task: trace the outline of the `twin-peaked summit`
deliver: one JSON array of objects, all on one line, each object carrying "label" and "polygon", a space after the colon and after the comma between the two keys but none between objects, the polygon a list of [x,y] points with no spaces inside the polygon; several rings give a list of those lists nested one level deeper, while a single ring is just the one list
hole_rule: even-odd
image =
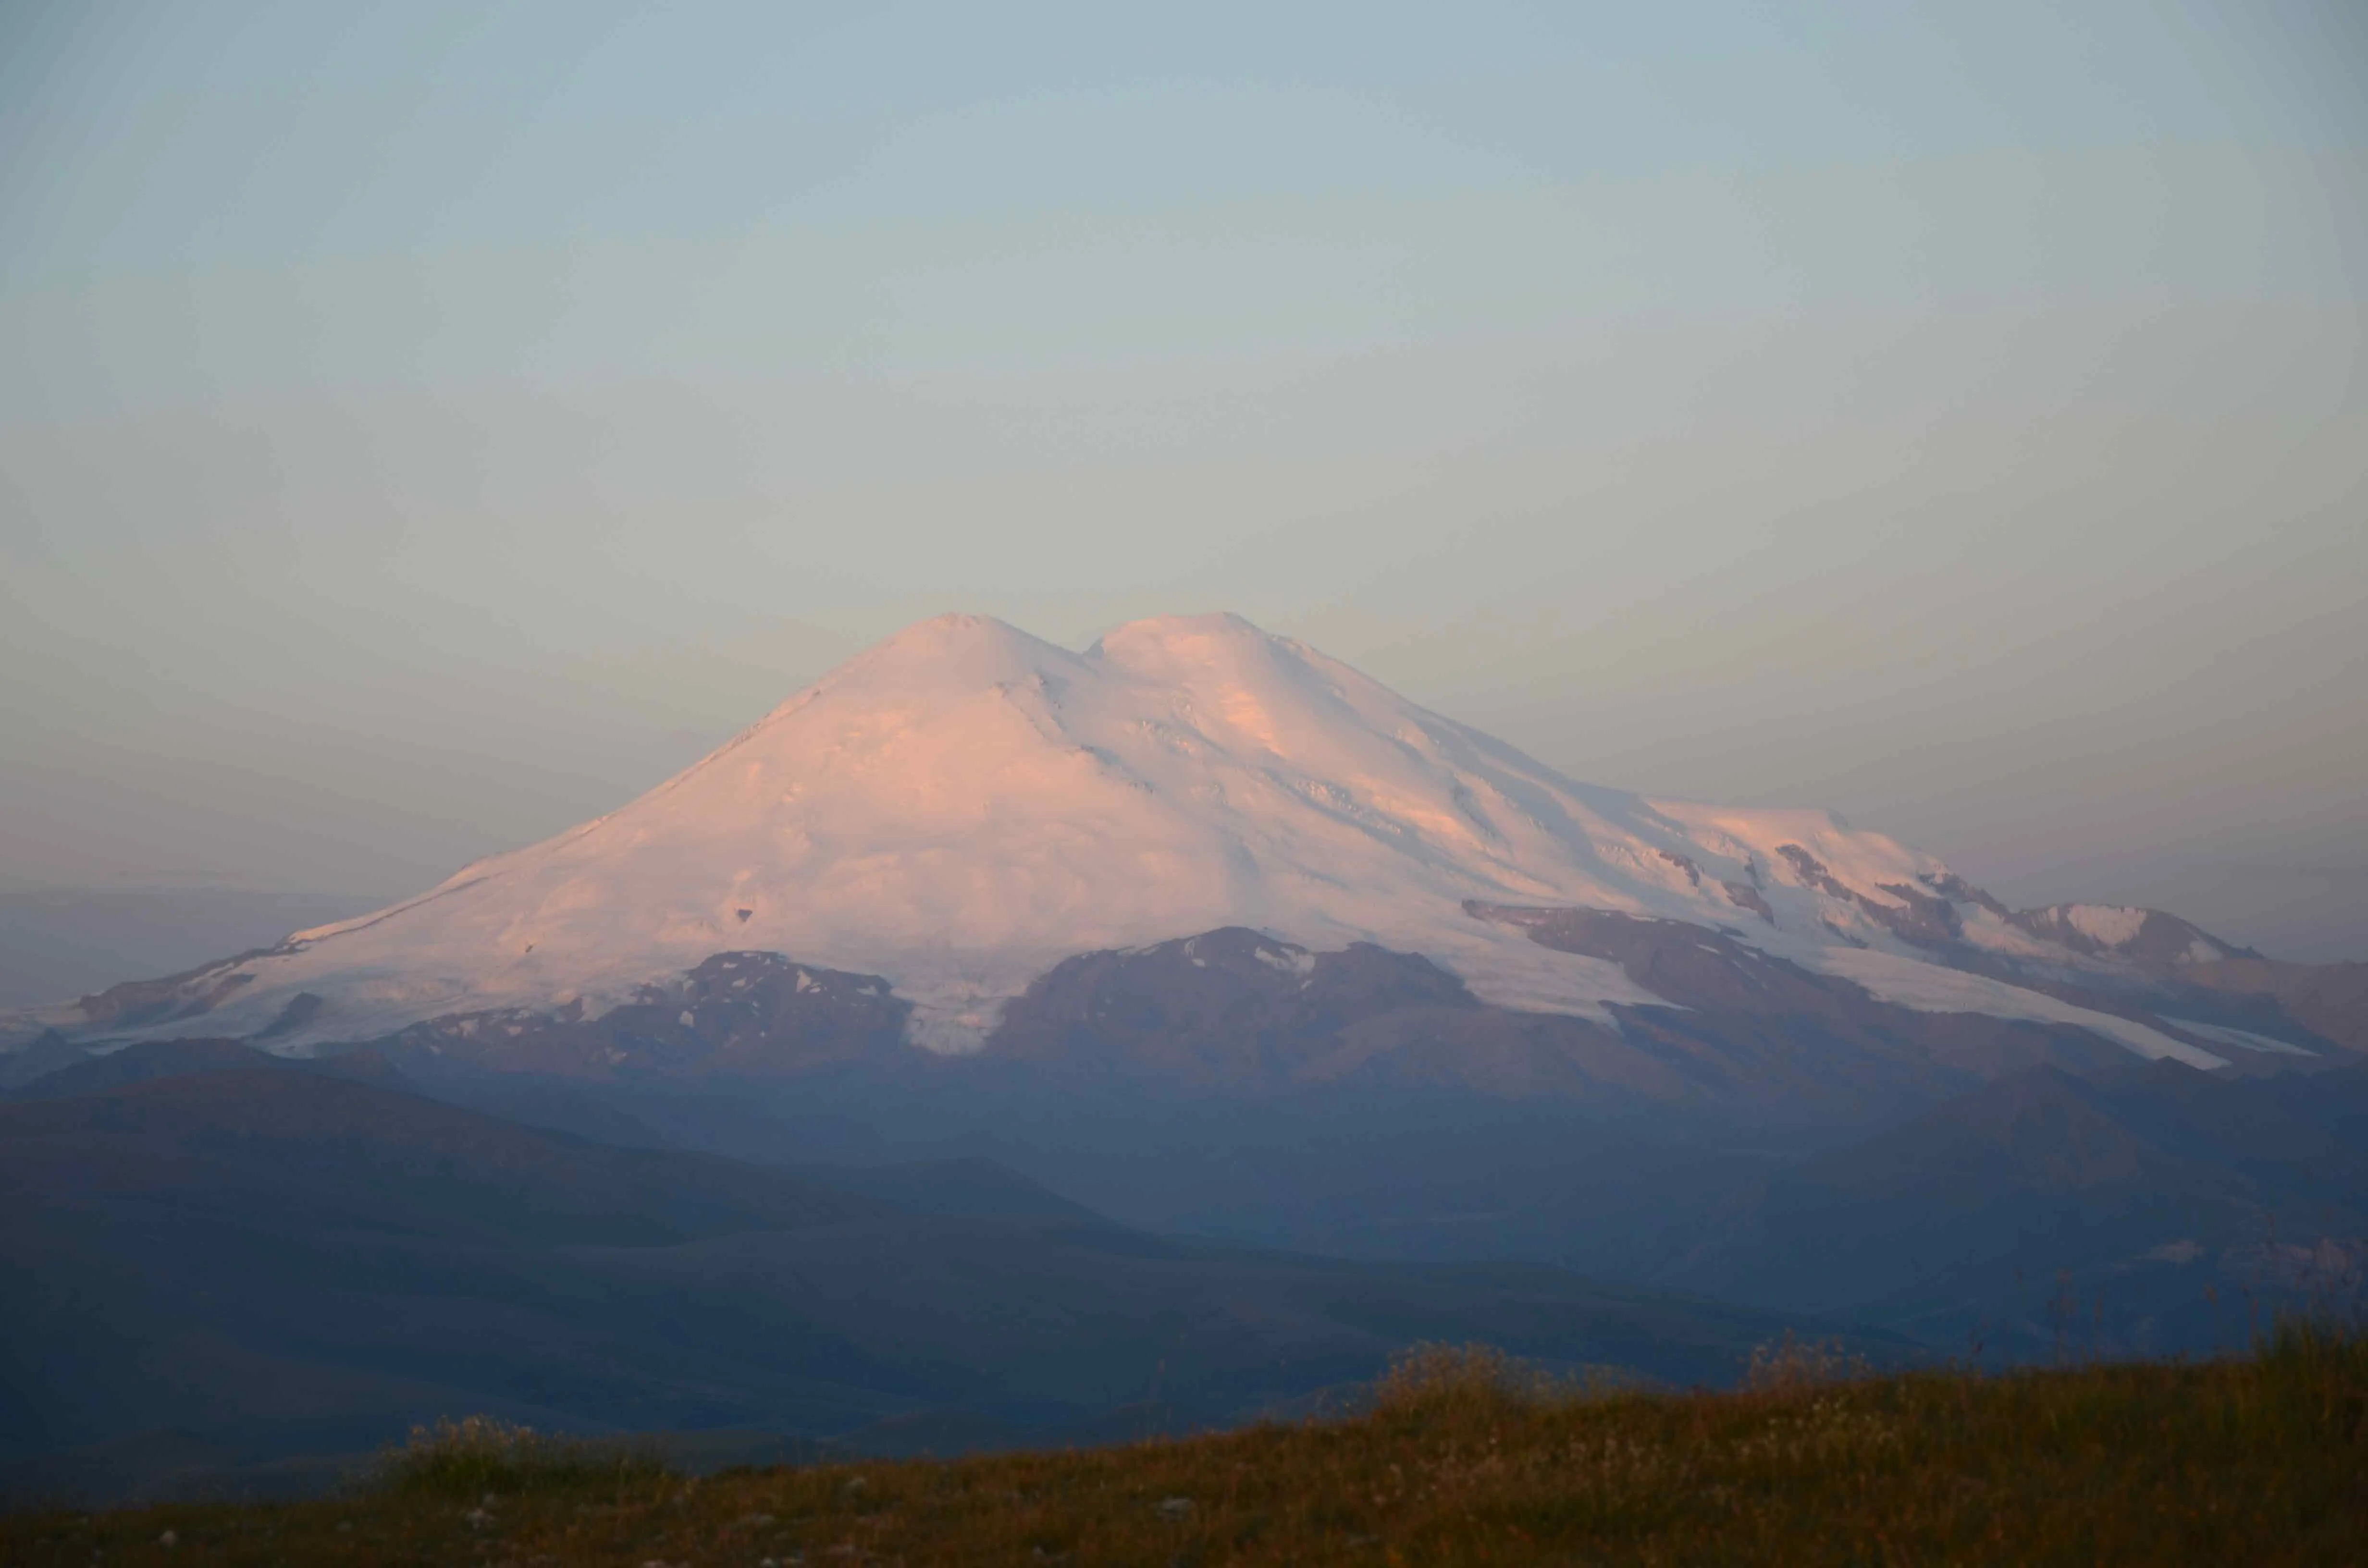
[{"label": "twin-peaked summit", "polygon": [[[2055,951],[1925,857],[1816,812],[1733,811],[1665,802],[1577,783],[1497,741],[1418,707],[1339,662],[1228,614],[1138,620],[1073,653],[993,619],[953,615],[920,623],[840,665],[698,764],[620,810],[542,843],[475,863],[421,897],[208,973],[197,996],[210,1034],[266,1034],[278,1048],[376,1038],[426,1019],[510,1010],[602,1012],[724,951],[772,951],[820,968],[880,976],[912,1007],[911,1038],[940,1051],[975,1046],[993,1030],[1004,1004],[1064,959],[1236,926],[1322,951],[1361,941],[1430,958],[1487,1004],[1605,1018],[1604,1006],[1657,1000],[1612,960],[1549,948],[1503,911],[1579,907],[1722,927],[1760,949],[1945,1007],[1966,987],[1923,961],[1938,941],[2001,953]],[[141,1028],[186,1030],[187,1012]]]}]

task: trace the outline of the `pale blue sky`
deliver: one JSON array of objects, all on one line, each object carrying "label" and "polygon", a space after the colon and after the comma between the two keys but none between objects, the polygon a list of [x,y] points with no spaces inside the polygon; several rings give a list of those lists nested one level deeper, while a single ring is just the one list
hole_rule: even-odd
[{"label": "pale blue sky", "polygon": [[392,893],[616,803],[867,641],[941,608],[984,609],[1072,644],[1135,614],[1227,607],[1317,643],[1584,778],[1670,794],[1827,804],[1946,855],[2010,895],[2148,898],[2288,951],[2368,952],[2368,414],[2360,348],[2368,250],[2368,19],[2342,4],[1303,7],[0,5],[0,881],[187,881]]}]

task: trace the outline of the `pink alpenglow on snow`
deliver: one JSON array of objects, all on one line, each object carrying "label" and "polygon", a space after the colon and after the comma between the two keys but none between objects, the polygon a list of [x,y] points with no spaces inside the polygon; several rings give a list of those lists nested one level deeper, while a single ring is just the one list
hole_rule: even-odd
[{"label": "pink alpenglow on snow", "polygon": [[[1075,653],[993,619],[952,614],[917,624],[834,670],[686,771],[618,810],[544,842],[474,863],[419,897],[368,916],[308,931],[236,967],[243,979],[211,1003],[208,1032],[269,1036],[281,1052],[383,1035],[434,1017],[503,1009],[603,1011],[724,949],[772,949],[814,965],[881,976],[913,1006],[913,1042],[950,1053],[983,1043],[1006,1003],[1062,959],[1239,926],[1319,951],[1361,940],[1429,957],[1499,1006],[1610,1019],[1604,1005],[1658,1001],[1608,960],[1554,950],[1465,905],[1589,907],[1708,926],[1908,1006],[2061,1018],[2066,1006],[1994,980],[1973,983],[1902,935],[1952,880],[1941,863],[1819,811],[1709,808],[1580,784],[1484,733],[1425,710],[1313,648],[1222,614],[1131,622]],[[1978,905],[1951,936],[2005,954],[2063,949]],[[2116,1018],[2107,1034],[2135,1051],[2214,1063],[2218,1059],[2141,1025]],[[2121,927],[2083,909],[2068,923],[2100,942]],[[290,1002],[317,996],[290,1028]]]}]

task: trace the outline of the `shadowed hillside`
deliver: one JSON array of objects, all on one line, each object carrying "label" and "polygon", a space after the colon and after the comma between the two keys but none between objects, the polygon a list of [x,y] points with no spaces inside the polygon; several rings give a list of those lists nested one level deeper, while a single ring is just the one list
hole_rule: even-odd
[{"label": "shadowed hillside", "polygon": [[680,1151],[610,1146],[499,1119],[373,1083],[285,1065],[241,1065],[233,1045],[188,1051],[180,1076],[139,1076],[171,1063],[123,1054],[69,1070],[116,1085],[0,1106],[0,1482],[19,1495],[54,1485],[117,1496],[194,1470],[257,1481],[290,1457],[367,1449],[420,1421],[472,1409],[566,1431],[737,1431],[831,1440],[857,1451],[1089,1440],[1234,1424],[1369,1376],[1395,1348],[1423,1338],[1485,1337],[1559,1365],[1615,1364],[1680,1384],[1731,1381],[1752,1346],[1796,1320],[1528,1264],[1406,1265],[1326,1260],[1127,1230],[978,1160],[798,1175]]},{"label": "shadowed hillside", "polygon": [[1743,1194],[1687,1258],[1655,1278],[1763,1304],[1851,1315],[1950,1346],[1980,1341],[2010,1353],[2044,1356],[2062,1342],[2108,1354],[2200,1353],[2243,1344],[2268,1313],[2309,1303],[2356,1309],[2368,1242],[2368,1073],[2352,1070],[2231,1084],[2167,1061],[2088,1079],[2044,1067],[1994,1083],[1873,1138],[1800,1162]]}]

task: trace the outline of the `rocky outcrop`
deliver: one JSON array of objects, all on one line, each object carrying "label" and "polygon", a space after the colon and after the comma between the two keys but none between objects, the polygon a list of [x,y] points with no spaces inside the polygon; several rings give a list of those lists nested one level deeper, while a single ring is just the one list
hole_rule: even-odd
[{"label": "rocky outcrop", "polygon": [[1071,1074],[1153,1078],[1202,1089],[1259,1090],[1290,1083],[1335,1048],[1345,1029],[1385,1016],[1414,1012],[1437,1020],[1480,1009],[1463,982],[1426,959],[1359,942],[1337,952],[1317,953],[1241,927],[1229,927],[1136,950],[1090,953],[1063,961],[1008,1006],[987,1050],[996,1060],[1027,1062]]},{"label": "rocky outcrop", "polygon": [[2156,969],[2219,961],[2229,959],[2260,959],[2259,954],[2213,936],[2187,921],[2160,910],[2090,904],[2059,904],[2010,912],[2005,918],[2020,928],[2080,955],[2110,958]]},{"label": "rocky outcrop", "polygon": [[1842,882],[1819,860],[1797,844],[1784,844],[1777,850],[1792,866],[1803,883],[1839,900],[1853,903],[1904,939],[1920,947],[1934,948],[1963,941],[1963,923],[1948,897],[1924,892],[1903,882],[1877,883],[1878,890],[1900,901],[1896,903],[1886,903]]},{"label": "rocky outcrop", "polygon": [[732,1076],[777,1077],[840,1064],[899,1060],[912,1053],[903,1038],[909,1008],[880,978],[803,965],[778,952],[728,951],[711,956],[672,985],[646,987],[634,1002],[589,1018],[577,1007],[551,1013],[484,1012],[441,1017],[403,1031],[379,1044],[404,1069],[430,1077],[458,1073],[503,1073],[598,1079]]},{"label": "rocky outcrop", "polygon": [[1850,981],[1811,971],[1710,927],[1592,909],[1521,908],[1473,904],[1477,917],[1521,926],[1542,946],[1614,962],[1634,983],[1675,1005],[1612,1007],[1623,1038],[1685,1076],[1699,1101],[1852,1114],[1928,1099],[2000,1074],[2050,1062],[2083,1068],[2118,1064],[2126,1053],[2085,1029],[1971,1013],[1918,1011],[1882,1001]]}]

